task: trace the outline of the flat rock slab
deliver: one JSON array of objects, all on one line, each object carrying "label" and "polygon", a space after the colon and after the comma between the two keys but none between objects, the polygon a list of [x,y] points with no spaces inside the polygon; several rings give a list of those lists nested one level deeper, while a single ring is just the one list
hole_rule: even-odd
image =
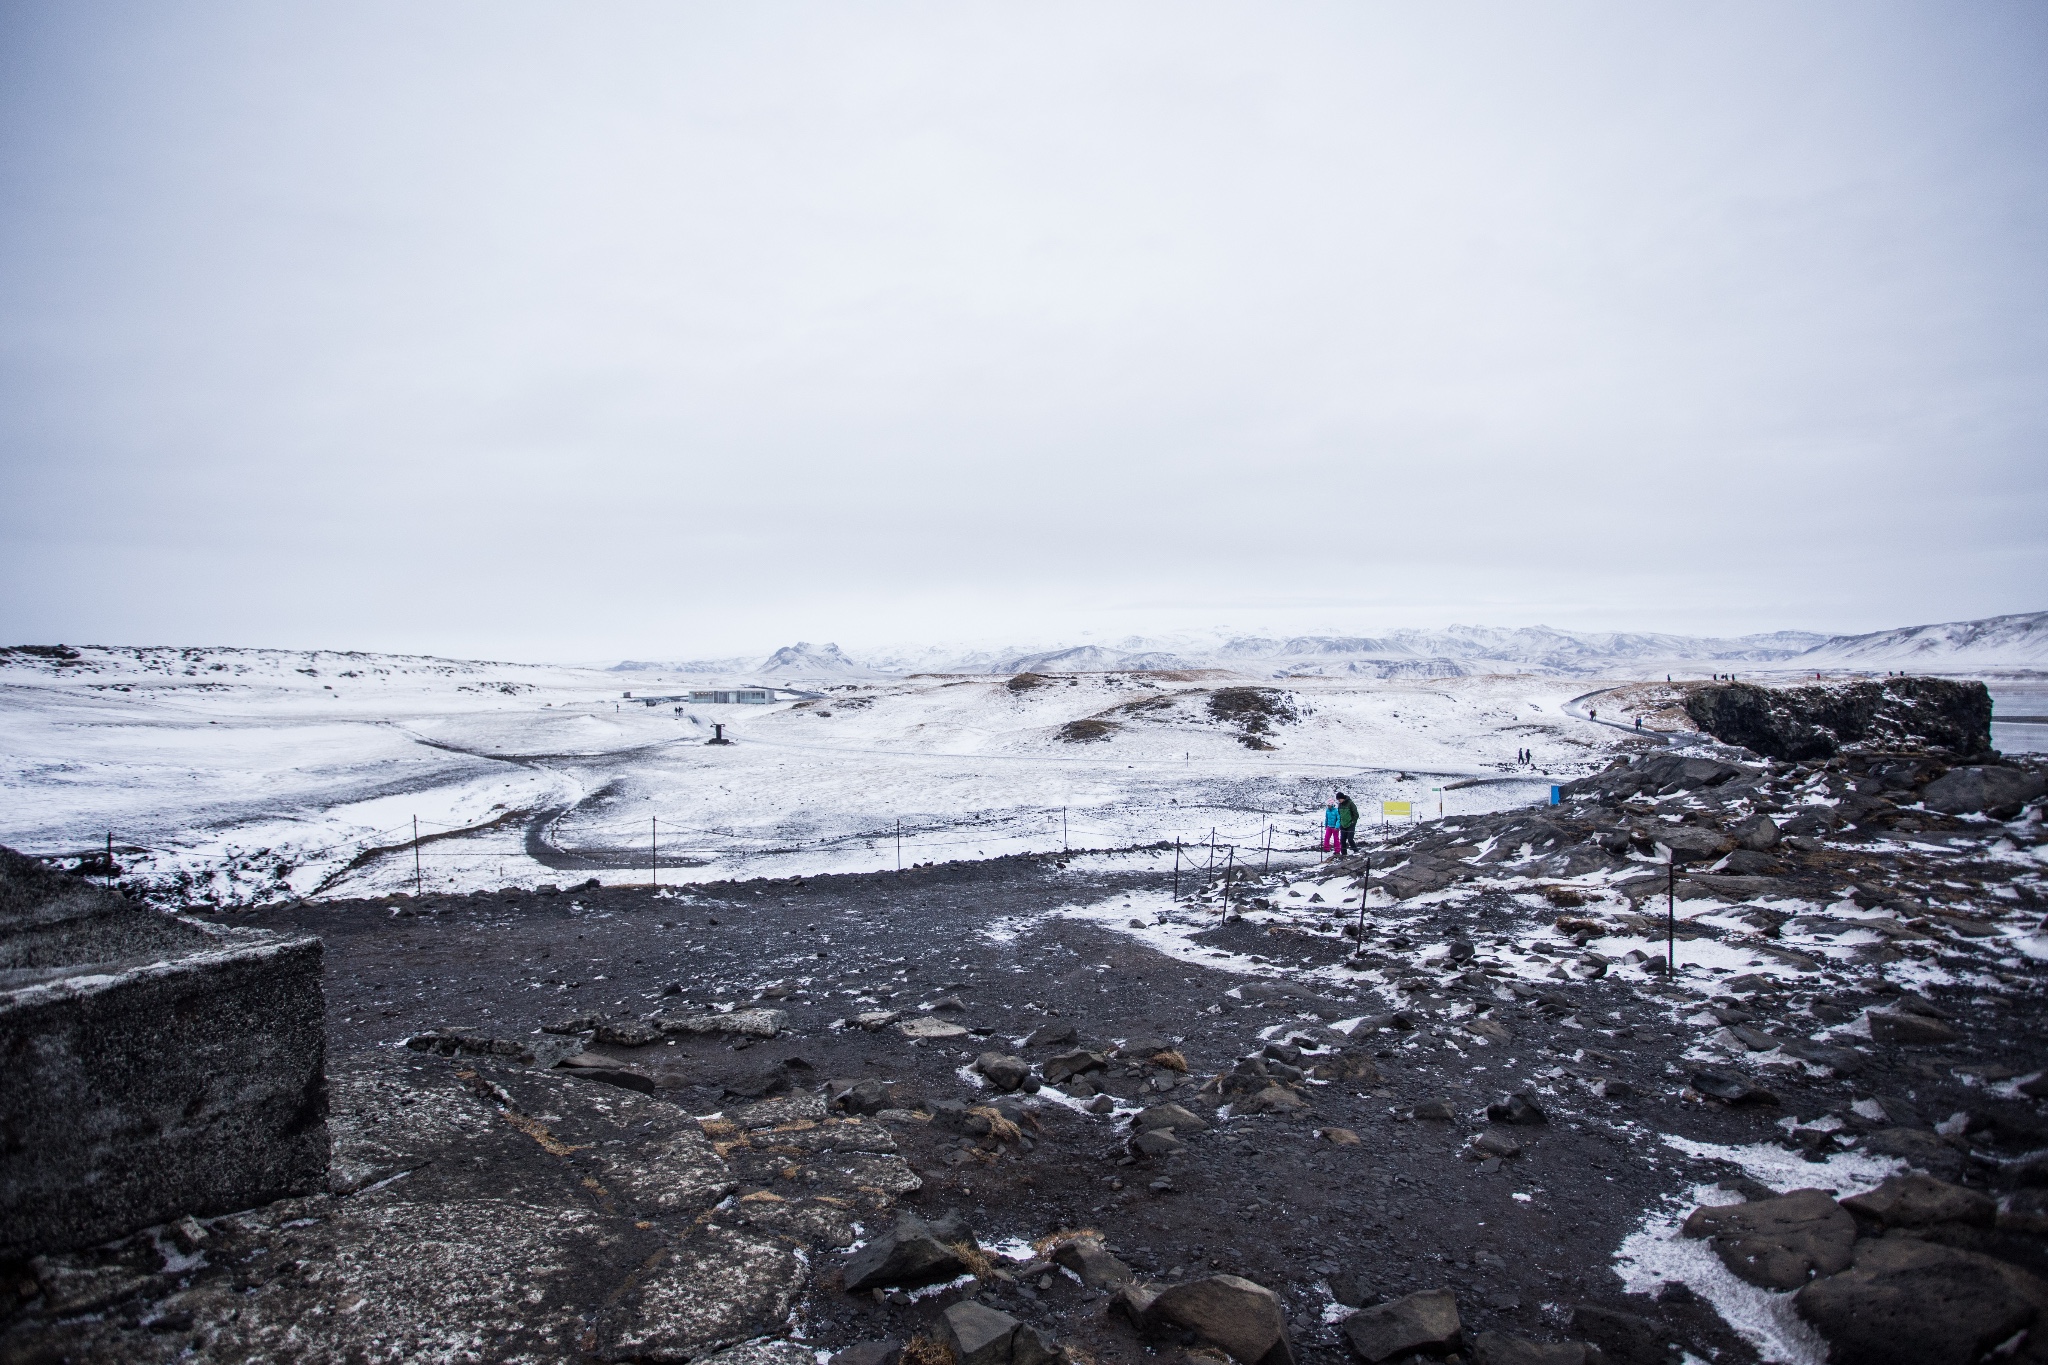
[{"label": "flat rock slab", "polygon": [[899,1023],[895,1026],[904,1037],[920,1040],[939,1040],[965,1037],[970,1033],[966,1027],[927,1015]]},{"label": "flat rock slab", "polygon": [[1686,1236],[1711,1238],[1710,1246],[1732,1273],[1751,1284],[1778,1291],[1801,1288],[1816,1276],[1833,1275],[1849,1266],[1857,1234],[1853,1217],[1821,1190],[1799,1190],[1774,1199],[1694,1209],[1682,1228]]},{"label": "flat rock slab", "polygon": [[726,1120],[742,1131],[765,1128],[796,1122],[823,1120],[829,1110],[823,1096],[812,1091],[764,1100],[737,1108],[724,1115]]},{"label": "flat rock slab", "polygon": [[706,1224],[666,1251],[619,1306],[607,1335],[614,1354],[636,1359],[686,1361],[718,1348],[781,1332],[809,1277],[804,1263],[787,1240],[741,1229]]},{"label": "flat rock slab", "polygon": [[763,1039],[772,1038],[786,1028],[788,1016],[784,1010],[761,1008],[710,1014],[660,1018],[654,1022],[665,1033],[692,1035],[732,1035]]}]

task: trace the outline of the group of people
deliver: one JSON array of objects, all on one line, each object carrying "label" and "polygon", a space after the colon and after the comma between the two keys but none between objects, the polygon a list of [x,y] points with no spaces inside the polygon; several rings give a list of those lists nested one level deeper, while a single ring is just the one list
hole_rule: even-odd
[{"label": "group of people", "polygon": [[1339,857],[1355,852],[1356,829],[1359,819],[1359,809],[1347,794],[1338,792],[1334,803],[1326,807],[1324,814],[1322,851],[1326,853],[1335,852]]},{"label": "group of people", "polygon": [[1533,765],[1533,751],[1526,749],[1518,749],[1516,760],[1517,764],[1526,765]]}]

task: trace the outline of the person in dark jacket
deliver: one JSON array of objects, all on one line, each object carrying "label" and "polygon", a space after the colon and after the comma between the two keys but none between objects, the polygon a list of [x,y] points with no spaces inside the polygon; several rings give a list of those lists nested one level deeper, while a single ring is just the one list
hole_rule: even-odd
[{"label": "person in dark jacket", "polygon": [[1349,854],[1355,851],[1355,832],[1359,819],[1359,809],[1348,795],[1338,792],[1337,798],[1338,822],[1342,854]]}]

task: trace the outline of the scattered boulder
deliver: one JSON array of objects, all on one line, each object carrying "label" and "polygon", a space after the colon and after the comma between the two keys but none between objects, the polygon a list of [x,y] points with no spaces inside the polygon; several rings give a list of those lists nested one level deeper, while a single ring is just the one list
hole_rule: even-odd
[{"label": "scattered boulder", "polygon": [[1322,1080],[1362,1082],[1368,1084],[1378,1083],[1382,1078],[1376,1063],[1359,1050],[1346,1049],[1331,1056],[1317,1059],[1310,1070],[1310,1075]]},{"label": "scattered boulder", "polygon": [[885,1109],[913,1107],[915,1097],[907,1086],[870,1077],[849,1082],[843,1081],[828,1082],[826,1090],[831,1106],[856,1115],[874,1115]]},{"label": "scattered boulder", "polygon": [[1857,1216],[1871,1219],[1885,1227],[1917,1228],[1949,1223],[1981,1227],[1993,1227],[1997,1217],[1997,1203],[1988,1195],[1922,1174],[1889,1177],[1875,1189],[1841,1200],[1841,1206]]},{"label": "scattered boulder", "polygon": [[1348,1307],[1357,1308],[1364,1307],[1375,1297],[1367,1280],[1355,1272],[1335,1271],[1325,1278],[1333,1296],[1338,1303]]},{"label": "scattered boulder", "polygon": [[952,1350],[957,1365],[1010,1365],[1013,1342],[1021,1324],[1016,1318],[971,1299],[949,1306],[940,1317],[940,1337]]},{"label": "scattered boulder", "polygon": [[1076,1049],[1050,1057],[1042,1065],[1041,1069],[1047,1083],[1057,1085],[1065,1082],[1076,1076],[1105,1069],[1108,1060],[1099,1053],[1085,1049]]},{"label": "scattered boulder", "polygon": [[2048,781],[2039,773],[2015,767],[1972,766],[1955,768],[1926,785],[1921,794],[1922,801],[1930,809],[1953,815],[1983,813],[2002,819],[2009,819],[2019,814],[2024,805],[2048,792]]},{"label": "scattered boulder", "polygon": [[1150,1284],[1130,1287],[1123,1295],[1124,1308],[1142,1329],[1152,1330],[1167,1324],[1193,1333],[1227,1351],[1241,1365],[1293,1365],[1294,1356],[1287,1328],[1285,1311],[1277,1294],[1263,1286],[1237,1276],[1218,1274],[1172,1286]]},{"label": "scattered boulder", "polygon": [[1694,1209],[1682,1228],[1687,1237],[1709,1237],[1712,1249],[1733,1274],[1751,1284],[1779,1292],[1800,1288],[1817,1276],[1833,1275],[1849,1266],[1857,1233],[1854,1218],[1822,1190],[1797,1190],[1774,1199]]},{"label": "scattered boulder", "polygon": [[967,1268],[952,1247],[940,1239],[923,1219],[911,1214],[902,1214],[894,1226],[850,1255],[843,1265],[843,1281],[846,1291],[857,1292],[880,1287],[919,1285],[956,1277]]},{"label": "scattered boulder", "polygon": [[1780,1102],[1772,1092],[1753,1085],[1741,1076],[1731,1072],[1703,1066],[1694,1068],[1687,1077],[1692,1088],[1701,1094],[1732,1105],[1747,1104],[1776,1105]]},{"label": "scattered boulder", "polygon": [[1234,1112],[1247,1115],[1268,1114],[1287,1116],[1304,1112],[1309,1108],[1308,1101],[1295,1091],[1279,1085],[1270,1085],[1234,1105]]},{"label": "scattered boulder", "polygon": [[1766,1052],[1776,1050],[1780,1045],[1780,1041],[1766,1031],[1744,1024],[1727,1025],[1727,1034],[1744,1049],[1757,1052]]},{"label": "scattered boulder", "polygon": [[1422,1101],[1416,1104],[1411,1111],[1411,1117],[1420,1120],[1451,1122],[1456,1120],[1457,1114],[1448,1101],[1437,1099]]},{"label": "scattered boulder", "polygon": [[1493,1043],[1503,1045],[1511,1041],[1512,1036],[1508,1029],[1496,1020],[1485,1017],[1476,1017],[1464,1021],[1462,1025],[1465,1031],[1477,1037],[1484,1038]]},{"label": "scattered boulder", "polygon": [[1175,1136],[1172,1128],[1157,1128],[1138,1133],[1130,1142],[1132,1149],[1146,1156],[1159,1157],[1170,1155],[1185,1150],[1184,1145]]},{"label": "scattered boulder", "polygon": [[1070,1238],[1059,1243],[1050,1254],[1054,1263],[1078,1276],[1087,1288],[1099,1290],[1117,1288],[1134,1282],[1135,1277],[1129,1266],[1109,1252],[1100,1239],[1090,1236]]},{"label": "scattered boulder", "polygon": [[1731,832],[1741,849],[1756,852],[1769,852],[1777,847],[1781,838],[1781,832],[1777,824],[1768,815],[1759,814],[1737,825]]},{"label": "scattered boulder", "polygon": [[1491,1158],[1511,1159],[1520,1156],[1523,1150],[1520,1143],[1506,1134],[1486,1129],[1473,1138],[1467,1153],[1476,1161]]},{"label": "scattered boulder", "polygon": [[1194,1133],[1207,1131],[1211,1125],[1207,1120],[1178,1104],[1166,1103],[1148,1108],[1136,1116],[1135,1125],[1141,1132],[1162,1129],[1181,1133]]},{"label": "scattered boulder", "polygon": [[1021,1323],[1012,1341],[1010,1365],[1062,1365],[1068,1358],[1053,1339],[1028,1323]]},{"label": "scattered boulder", "polygon": [[1737,844],[1734,839],[1718,831],[1702,827],[1686,826],[1660,827],[1654,831],[1654,840],[1671,850],[1676,861],[1683,862],[1716,859],[1734,850]]},{"label": "scattered boulder", "polygon": [[1031,1065],[1023,1059],[1015,1056],[986,1051],[977,1058],[974,1067],[998,1089],[1007,1092],[1022,1088],[1031,1075]]},{"label": "scattered boulder", "polygon": [[1052,1020],[1041,1025],[1026,1038],[1024,1046],[1037,1047],[1072,1045],[1078,1040],[1078,1034],[1074,1024],[1065,1020]]},{"label": "scattered boulder", "polygon": [[1547,1122],[1547,1116],[1527,1092],[1518,1092],[1490,1104],[1487,1109],[1487,1118],[1493,1122],[1521,1125],[1533,1125]]},{"label": "scattered boulder", "polygon": [[904,1341],[896,1338],[858,1342],[835,1353],[831,1358],[829,1365],[898,1365],[904,1348]]},{"label": "scattered boulder", "polygon": [[1959,1041],[1963,1036],[1958,1030],[1940,1020],[1915,1013],[1871,1010],[1868,1015],[1873,1041],[1886,1045],[1934,1045]]},{"label": "scattered boulder", "polygon": [[2048,1304],[2048,1284],[2014,1265],[1986,1256],[1914,1238],[1889,1236],[1860,1244],[1853,1268],[1801,1288],[1793,1301],[1796,1309],[1830,1341],[1833,1359],[1864,1365],[1967,1365],[2037,1321]]},{"label": "scattered boulder", "polygon": [[1353,1352],[1370,1365],[1415,1352],[1440,1355],[1456,1348],[1462,1339],[1462,1328],[1454,1295],[1448,1288],[1418,1292],[1350,1315],[1341,1326]]}]

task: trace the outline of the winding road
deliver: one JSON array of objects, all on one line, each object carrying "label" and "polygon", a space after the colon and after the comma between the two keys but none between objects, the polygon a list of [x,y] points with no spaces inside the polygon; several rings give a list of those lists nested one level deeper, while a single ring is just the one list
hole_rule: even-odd
[{"label": "winding road", "polygon": [[1593,724],[1605,726],[1675,747],[1698,742],[1702,737],[1694,732],[1659,730],[1597,718],[1589,712],[1593,709],[1586,704],[1596,698],[1620,691],[1622,687],[1616,686],[1592,691],[1570,699],[1560,705],[1560,711],[1569,717]]}]

